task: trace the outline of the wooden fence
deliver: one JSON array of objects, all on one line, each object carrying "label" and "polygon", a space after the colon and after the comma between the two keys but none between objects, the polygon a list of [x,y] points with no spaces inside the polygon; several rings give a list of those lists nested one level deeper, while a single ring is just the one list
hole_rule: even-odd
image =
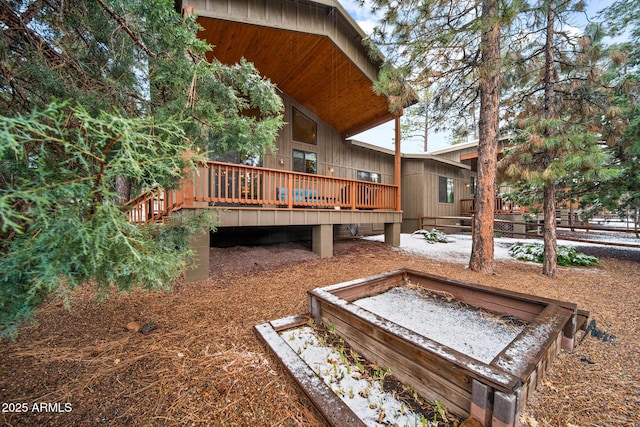
[{"label": "wooden fence", "polygon": [[[474,216],[419,216],[419,229],[432,228],[443,230],[464,231],[473,232]],[[527,222],[506,220],[495,218],[494,224],[503,224],[508,226],[511,230],[505,231],[504,227],[494,230],[508,237],[543,237],[544,224],[542,221],[536,222]],[[583,224],[579,225],[557,225],[556,229],[561,230],[582,231],[589,233],[597,231],[604,232],[627,234],[636,232],[635,230],[611,227],[605,227],[589,224]],[[640,248],[640,238],[637,243],[621,242],[609,242],[601,240],[587,239],[564,236],[560,239],[565,240],[596,244],[636,248]]]},{"label": "wooden fence", "polygon": [[[495,197],[494,212],[499,213],[523,213],[521,206],[512,201],[506,201],[501,197]],[[467,198],[465,199],[460,199],[460,212],[463,214],[471,214],[475,213],[475,198]]]}]

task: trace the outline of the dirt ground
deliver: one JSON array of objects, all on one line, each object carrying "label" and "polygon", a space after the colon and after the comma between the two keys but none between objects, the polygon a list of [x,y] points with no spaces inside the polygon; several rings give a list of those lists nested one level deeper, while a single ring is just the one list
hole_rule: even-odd
[{"label": "dirt ground", "polygon": [[[256,338],[253,328],[257,323],[306,312],[306,292],[310,289],[405,267],[460,280],[575,302],[595,319],[599,336],[587,335],[574,352],[559,354],[543,383],[523,410],[522,423],[529,426],[640,426],[640,273],[640,257],[608,249],[600,251],[601,263],[595,268],[559,268],[558,278],[552,280],[540,274],[540,266],[519,262],[496,262],[496,275],[487,276],[469,271],[464,265],[444,263],[394,250],[382,244],[363,240],[336,241],[333,258],[320,259],[306,247],[294,244],[255,248],[211,249],[212,268],[210,281],[195,283],[177,283],[173,292],[133,292],[97,302],[90,287],[75,294],[69,311],[57,299],[47,303],[35,314],[36,322],[24,326],[15,342],[0,343],[0,420],[4,425],[99,426],[179,426],[190,425],[243,426],[320,426],[325,425],[305,397]],[[131,321],[152,330],[146,334],[126,329]]]}]

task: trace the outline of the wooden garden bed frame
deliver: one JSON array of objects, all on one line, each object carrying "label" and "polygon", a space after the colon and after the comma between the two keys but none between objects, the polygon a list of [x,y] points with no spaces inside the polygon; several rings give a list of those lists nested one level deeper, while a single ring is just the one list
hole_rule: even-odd
[{"label": "wooden garden bed frame", "polygon": [[[394,377],[401,382],[412,387],[426,399],[440,402],[451,412],[463,418],[473,417],[484,426],[507,427],[519,425],[519,412],[543,378],[547,370],[560,350],[573,351],[577,329],[585,329],[589,314],[572,303],[517,293],[403,269],[308,291],[308,309],[317,324],[330,325],[355,350],[370,362],[390,369]],[[490,363],[484,363],[411,331],[353,304],[357,300],[384,292],[388,289],[408,284],[417,285],[427,290],[446,295],[470,306],[514,316],[526,322],[523,331],[502,350]],[[305,316],[297,316],[256,325],[257,334],[285,367],[331,426],[360,425],[352,412],[296,355],[279,337],[279,332],[302,325],[308,320]]]},{"label": "wooden garden bed frame", "polygon": [[[391,272],[313,290],[308,293],[309,311],[316,322],[330,325],[357,351],[373,363],[390,368],[394,376],[403,383],[413,386],[418,393],[430,400],[437,400],[458,416],[475,418],[485,426],[517,426],[520,410],[536,387],[560,350],[573,351],[576,329],[584,329],[589,313],[577,309],[575,304],[517,293],[444,278],[410,270],[399,270]],[[393,287],[402,286],[409,283],[440,293],[445,293],[464,303],[474,307],[514,316],[527,322],[525,329],[489,363],[484,363],[381,318],[350,303],[356,300],[381,293]]]}]

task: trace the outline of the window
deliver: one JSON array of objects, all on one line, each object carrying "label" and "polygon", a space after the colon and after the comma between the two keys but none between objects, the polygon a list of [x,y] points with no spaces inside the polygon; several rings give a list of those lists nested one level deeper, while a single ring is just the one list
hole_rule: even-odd
[{"label": "window", "polygon": [[317,153],[308,152],[297,150],[293,150],[293,171],[306,173],[313,174],[317,173]]},{"label": "window", "polygon": [[476,194],[477,186],[477,177],[473,176],[471,177],[470,188],[471,194],[474,195]]},{"label": "window", "polygon": [[292,126],[293,138],[294,140],[310,144],[317,144],[317,126],[315,122],[294,107],[293,109],[293,115]]},{"label": "window", "polygon": [[380,174],[372,172],[362,171],[357,171],[357,179],[359,180],[373,182],[377,183],[381,183],[381,178]]},{"label": "window", "polygon": [[453,178],[449,178],[440,176],[439,179],[439,203],[454,203],[454,182]]},{"label": "window", "polygon": [[262,155],[257,155],[249,154],[243,151],[229,150],[225,141],[215,138],[211,138],[207,147],[210,154],[210,159],[216,161],[228,163],[241,164],[253,166],[262,166]]}]

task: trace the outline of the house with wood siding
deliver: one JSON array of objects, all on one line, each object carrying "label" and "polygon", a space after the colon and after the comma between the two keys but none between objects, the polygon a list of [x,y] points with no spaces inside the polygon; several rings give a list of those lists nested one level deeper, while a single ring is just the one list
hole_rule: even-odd
[{"label": "house with wood siding", "polygon": [[227,153],[200,166],[178,190],[154,190],[132,201],[131,220],[138,223],[158,220],[176,210],[218,209],[219,227],[216,233],[203,232],[192,242],[198,255],[197,268],[187,272],[187,280],[202,280],[208,277],[210,244],[232,243],[243,237],[256,244],[290,240],[311,240],[313,250],[324,258],[333,255],[333,238],[351,234],[384,234],[386,243],[398,246],[401,232],[412,232],[418,228],[420,216],[455,216],[472,209],[478,144],[463,144],[435,152],[419,154],[401,154],[400,132],[396,130],[394,151],[353,140],[352,136],[394,119],[398,130],[400,117],[390,113],[387,99],[371,91],[383,60],[370,56],[362,43],[365,34],[336,0],[176,0],[176,11],[195,14],[202,29],[199,36],[215,48],[210,54],[225,64],[233,64],[244,58],[254,63],[257,69],[280,88],[286,125],[277,136],[274,152],[265,153],[258,159],[242,159]]},{"label": "house with wood siding", "polygon": [[354,140],[352,136],[394,119],[398,130],[400,117],[390,114],[387,99],[371,91],[383,60],[371,57],[362,43],[365,34],[339,3],[332,0],[176,0],[176,10],[195,14],[202,29],[199,36],[215,48],[210,54],[225,64],[233,64],[244,58],[254,63],[257,69],[280,88],[286,125],[275,140],[276,150],[252,159],[241,159],[228,152],[199,166],[178,190],[157,190],[143,195],[132,202],[131,220],[138,223],[158,220],[176,210],[218,209],[219,227],[216,233],[203,232],[194,241],[199,267],[186,273],[190,281],[208,278],[210,244],[231,244],[244,237],[246,243],[262,244],[286,240],[311,240],[313,250],[323,257],[332,256],[334,238],[351,234],[384,234],[386,244],[399,246],[400,232],[412,232],[418,228],[420,215],[440,216],[459,215],[473,198],[475,179],[473,156],[477,147],[460,145],[437,152],[418,154],[402,154],[399,130],[395,136],[396,145],[393,151]]},{"label": "house with wood siding", "polygon": [[[401,232],[410,233],[420,228],[420,217],[459,217],[449,221],[440,219],[438,224],[448,225],[464,223],[469,226],[468,221],[460,220],[461,216],[471,216],[474,211],[474,199],[477,182],[478,141],[475,140],[424,153],[401,153],[401,182],[402,194],[401,207],[403,214]],[[522,221],[521,215],[527,211],[527,207],[521,207],[502,199],[501,195],[513,191],[512,187],[499,185],[496,189],[495,210],[496,218]],[[351,145],[377,151],[387,154],[387,162],[391,163],[394,153],[392,151],[359,141],[348,141]],[[502,157],[502,150],[509,144],[509,138],[504,137],[499,140],[498,157]],[[365,227],[362,233],[376,232]]]},{"label": "house with wood siding", "polygon": [[[478,140],[457,144],[421,155],[407,156],[407,162],[403,154],[403,172],[402,185],[406,187],[406,192],[403,196],[403,232],[414,227],[418,228],[420,216],[434,217],[453,216],[471,217],[476,209],[474,200],[477,182]],[[518,205],[514,202],[503,199],[502,195],[514,192],[513,188],[498,181],[495,191],[494,215],[497,220],[523,221],[522,214],[527,213],[529,209]],[[498,139],[498,159],[502,158],[503,149],[509,145],[510,137],[506,136]],[[496,230],[507,232],[514,231],[511,224],[496,224]],[[446,224],[462,223],[470,226],[470,221],[455,219],[450,221],[445,220],[439,223]],[[412,174],[411,170],[417,168],[416,177],[409,178]],[[419,199],[419,194],[432,194],[429,196]],[[422,177],[418,177],[422,172]]]},{"label": "house with wood siding", "polygon": [[[472,201],[475,194],[477,171],[472,161],[460,159],[468,153],[477,153],[477,142],[473,144],[459,144],[436,151],[424,153],[401,153],[401,182],[402,194],[401,207],[403,214],[401,232],[410,233],[420,228],[420,216],[436,217],[457,216],[470,212],[464,212],[465,202]],[[393,152],[359,141],[351,141],[352,145],[379,151],[386,153],[389,163],[393,157]],[[365,228],[364,233],[370,230]]]},{"label": "house with wood siding", "polygon": [[[131,203],[130,219],[138,223],[158,220],[176,210],[218,209],[219,228],[213,238],[224,238],[240,231],[250,235],[256,243],[286,238],[310,237],[314,251],[324,258],[333,255],[333,239],[355,224],[384,233],[386,244],[399,245],[402,216],[400,201],[401,194],[400,137],[396,131],[397,148],[393,155],[352,144],[349,140],[351,136],[394,119],[398,129],[400,117],[390,114],[387,98],[374,94],[372,87],[382,63],[381,58],[372,58],[362,43],[365,34],[336,0],[176,0],[176,10],[196,15],[202,29],[198,36],[214,47],[210,54],[225,64],[234,64],[244,57],[279,88],[285,109],[284,118],[286,125],[275,140],[276,150],[251,161],[225,156],[208,161],[184,179],[182,187],[175,190],[158,189],[142,195]],[[192,241],[197,257],[197,267],[187,272],[187,280],[202,280],[208,278],[211,235],[204,231]]]}]

